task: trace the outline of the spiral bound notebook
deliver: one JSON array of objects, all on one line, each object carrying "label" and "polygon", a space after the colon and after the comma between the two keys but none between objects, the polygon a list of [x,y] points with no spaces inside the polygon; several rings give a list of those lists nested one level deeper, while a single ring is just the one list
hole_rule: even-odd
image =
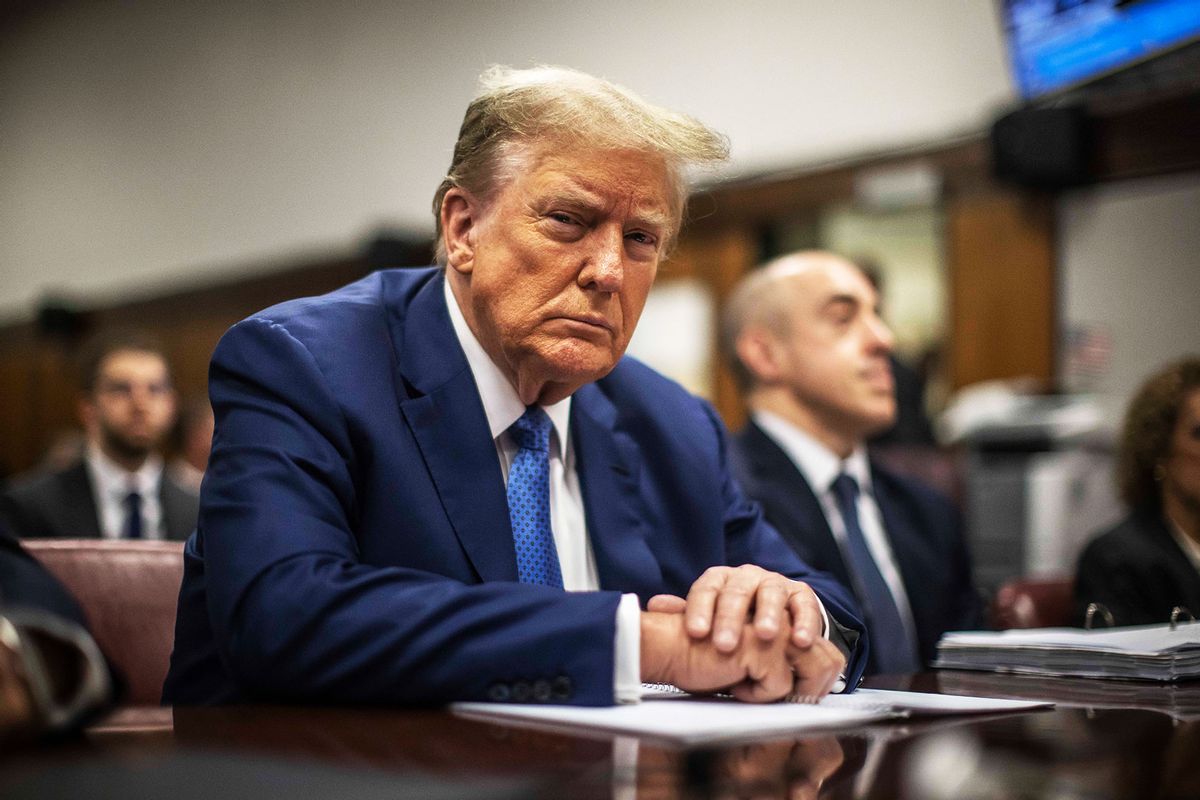
[{"label": "spiral bound notebook", "polygon": [[1200,678],[1200,622],[1186,624],[1138,626],[1092,630],[1068,628],[1051,628],[986,632],[957,632],[945,634],[939,642],[934,667],[1020,673],[1025,674],[1170,682]]}]

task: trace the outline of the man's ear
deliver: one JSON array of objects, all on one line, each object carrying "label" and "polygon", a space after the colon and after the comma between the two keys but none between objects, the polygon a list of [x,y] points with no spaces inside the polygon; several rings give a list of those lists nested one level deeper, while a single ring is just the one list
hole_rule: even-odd
[{"label": "man's ear", "polygon": [[443,198],[440,213],[443,241],[446,249],[448,266],[461,274],[469,274],[473,265],[474,251],[477,230],[482,218],[482,204],[470,193],[458,187],[453,187],[447,191]]},{"label": "man's ear", "polygon": [[770,384],[777,380],[780,375],[783,355],[781,343],[773,336],[761,327],[747,327],[736,340],[737,355],[745,367],[759,383]]}]

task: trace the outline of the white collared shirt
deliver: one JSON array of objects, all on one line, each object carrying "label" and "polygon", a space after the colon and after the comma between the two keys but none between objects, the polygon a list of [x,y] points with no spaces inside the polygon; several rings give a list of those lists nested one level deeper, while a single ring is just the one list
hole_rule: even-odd
[{"label": "white collared shirt", "polygon": [[808,483],[821,504],[827,521],[840,549],[846,553],[846,528],[832,488],[833,481],[843,472],[853,478],[859,486],[857,508],[860,525],[869,550],[896,603],[908,640],[916,646],[915,624],[905,588],[874,495],[869,464],[864,447],[860,446],[844,461],[810,435],[778,415],[763,409],[752,413],[753,421],[781,447]]},{"label": "white collared shirt", "polygon": [[96,502],[101,537],[108,539],[120,539],[126,534],[126,497],[136,490],[141,496],[142,538],[160,540],[166,538],[162,507],[159,492],[163,471],[162,458],[152,454],[137,472],[129,472],[106,456],[98,446],[90,444],[86,451],[85,462]]},{"label": "white collared shirt", "polygon": [[[565,589],[569,591],[597,591],[600,586],[597,566],[587,530],[582,496],[569,429],[571,401],[570,397],[544,408],[552,423],[549,466],[551,524]],[[469,327],[454,297],[448,280],[443,280],[445,299],[453,327],[477,386],[506,483],[511,465],[518,448],[507,430],[526,410],[515,389],[488,355]],[[618,607],[616,626],[614,692],[617,702],[636,702],[640,697],[640,608],[636,594],[624,594]]]}]

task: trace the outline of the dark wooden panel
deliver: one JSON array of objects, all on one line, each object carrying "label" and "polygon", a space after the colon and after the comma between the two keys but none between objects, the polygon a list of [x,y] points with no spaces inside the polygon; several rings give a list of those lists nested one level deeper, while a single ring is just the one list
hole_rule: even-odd
[{"label": "dark wooden panel", "polygon": [[949,200],[946,206],[946,230],[950,299],[950,333],[947,343],[950,381],[953,389],[984,380],[1031,376],[1049,384],[1054,380],[1055,280],[1053,206],[1049,198],[999,190],[988,193],[973,193]]}]

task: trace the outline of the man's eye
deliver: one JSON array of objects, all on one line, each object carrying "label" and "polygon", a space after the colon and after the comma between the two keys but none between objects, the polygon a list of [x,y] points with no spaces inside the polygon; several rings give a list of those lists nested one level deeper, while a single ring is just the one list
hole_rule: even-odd
[{"label": "man's eye", "polygon": [[575,220],[570,216],[568,214],[555,212],[548,215],[549,218],[556,222],[564,224],[574,224]]},{"label": "man's eye", "polygon": [[652,246],[657,244],[656,238],[644,232],[639,231],[628,234],[626,238],[637,243]]}]

